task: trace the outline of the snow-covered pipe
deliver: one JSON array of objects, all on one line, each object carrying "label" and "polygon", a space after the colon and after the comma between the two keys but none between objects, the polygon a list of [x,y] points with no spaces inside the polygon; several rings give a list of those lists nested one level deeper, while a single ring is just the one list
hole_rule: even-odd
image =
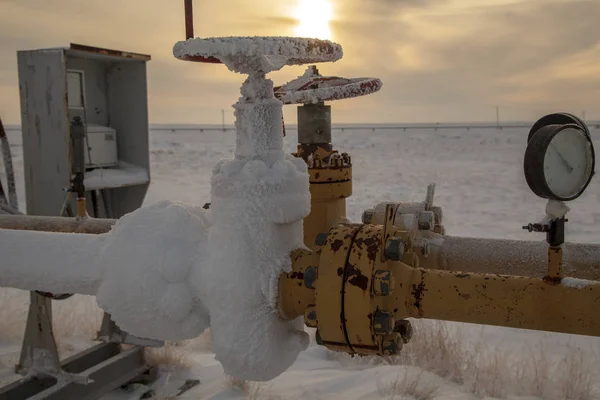
[{"label": "snow-covered pipe", "polygon": [[121,218],[108,234],[94,235],[0,230],[0,286],[57,293],[73,293],[96,296],[97,304],[106,311],[121,328],[137,336],[151,339],[178,340],[194,338],[208,328],[209,318],[199,288],[193,285],[191,277],[194,271],[204,269],[207,257],[208,219],[203,208],[178,203],[163,202],[139,209]]},{"label": "snow-covered pipe", "polygon": [[26,290],[37,290],[54,293],[77,293],[87,295],[95,295],[104,275],[104,265],[96,263],[107,237],[75,234],[58,234],[43,232],[0,230],[0,287],[11,287]]}]

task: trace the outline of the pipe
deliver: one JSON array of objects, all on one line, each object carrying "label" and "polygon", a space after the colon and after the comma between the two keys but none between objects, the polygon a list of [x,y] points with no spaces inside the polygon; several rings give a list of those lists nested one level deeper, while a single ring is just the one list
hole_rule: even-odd
[{"label": "pipe", "polygon": [[[420,256],[420,267],[430,269],[519,276],[544,277],[548,272],[548,244],[543,242],[456,237],[431,234],[429,242],[429,257]],[[593,244],[565,243],[563,247],[563,275],[585,279],[600,281],[600,245]]]},{"label": "pipe", "polygon": [[0,118],[0,144],[2,148],[3,159],[7,177],[8,201],[8,205],[12,208],[16,210],[18,209],[18,202],[15,183],[14,170],[12,162],[12,157],[8,140],[8,139],[2,122]]},{"label": "pipe", "polygon": [[574,334],[600,336],[600,315],[597,301],[600,297],[600,282],[587,281],[568,278],[554,281],[532,278],[496,275],[474,274],[418,269],[397,265],[391,269],[396,277],[397,306],[406,304],[407,315],[398,315],[403,318],[407,317],[432,319],[499,326]]},{"label": "pipe", "polygon": [[73,218],[33,216],[0,215],[0,233],[2,229],[9,230],[19,230],[61,233],[98,234],[108,233],[117,220],[86,218],[78,220]]},{"label": "pipe", "polygon": [[0,230],[0,242],[2,246],[2,274],[0,274],[0,287],[11,287],[26,290],[36,290],[53,293],[75,293],[87,295],[95,295],[104,275],[104,269],[101,264],[96,262],[105,242],[104,237],[75,234],[59,234],[44,232]]},{"label": "pipe", "polygon": [[193,7],[193,0],[184,0],[185,13],[186,35],[186,39],[190,39],[194,37],[194,30]]}]

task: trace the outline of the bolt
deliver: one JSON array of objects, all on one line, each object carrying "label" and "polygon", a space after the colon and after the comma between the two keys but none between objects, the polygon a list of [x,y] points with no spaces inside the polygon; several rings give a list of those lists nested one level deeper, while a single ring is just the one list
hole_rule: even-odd
[{"label": "bolt", "polygon": [[312,328],[316,328],[317,326],[317,315],[315,307],[315,306],[310,305],[312,306],[308,306],[305,310],[304,317],[305,325]]},{"label": "bolt", "polygon": [[315,267],[310,266],[305,269],[304,274],[304,286],[309,289],[315,289],[314,285],[317,278],[317,268]]},{"label": "bolt", "polygon": [[418,226],[420,230],[432,230],[435,226],[435,216],[433,212],[431,211],[420,211],[417,216],[418,220]]},{"label": "bolt", "polygon": [[428,240],[427,239],[417,238],[419,239],[414,239],[412,243],[414,248],[416,248],[420,250],[422,255],[426,257],[428,257],[430,253],[430,245]]},{"label": "bolt", "polygon": [[434,213],[435,219],[435,225],[441,225],[443,222],[443,211],[441,207],[435,206],[430,210]]},{"label": "bolt", "polygon": [[315,241],[315,245],[317,246],[321,246],[325,245],[328,235],[327,233],[319,233],[316,238]]},{"label": "bolt", "polygon": [[411,322],[408,320],[400,320],[395,322],[394,332],[396,332],[400,334],[402,339],[405,344],[409,342],[411,339],[413,335],[413,330]]},{"label": "bolt", "polygon": [[404,255],[405,250],[405,246],[404,241],[400,238],[394,237],[387,240],[384,256],[388,259],[394,261],[401,261]]},{"label": "bolt", "polygon": [[382,342],[382,356],[391,356],[398,355],[402,349],[403,345],[402,339],[400,333],[393,333],[383,337]]},{"label": "bolt", "polygon": [[374,211],[373,209],[369,209],[365,211],[364,211],[362,215],[362,223],[365,224],[371,224],[372,221],[374,216]]},{"label": "bolt", "polygon": [[379,270],[374,272],[374,294],[382,296],[386,296],[390,295],[393,291],[394,286],[395,282],[391,271],[385,270]]},{"label": "bolt", "polygon": [[395,321],[392,313],[378,310],[375,314],[373,321],[373,329],[374,333],[380,335],[389,334],[394,331]]}]

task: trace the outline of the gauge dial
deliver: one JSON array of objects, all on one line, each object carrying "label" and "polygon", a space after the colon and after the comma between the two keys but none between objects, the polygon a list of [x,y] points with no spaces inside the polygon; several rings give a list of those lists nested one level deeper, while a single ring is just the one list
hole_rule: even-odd
[{"label": "gauge dial", "polygon": [[581,126],[574,124],[567,124],[563,125],[548,125],[541,128],[530,137],[524,161],[526,179],[529,186],[534,193],[541,197],[554,200],[565,201],[573,200],[581,195],[588,185],[594,173],[595,161],[594,148],[590,137]]}]

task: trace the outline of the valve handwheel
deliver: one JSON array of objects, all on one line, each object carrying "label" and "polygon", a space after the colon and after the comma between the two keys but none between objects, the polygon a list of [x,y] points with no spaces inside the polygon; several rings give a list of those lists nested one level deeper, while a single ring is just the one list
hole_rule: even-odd
[{"label": "valve handwheel", "polygon": [[363,96],[371,94],[380,90],[382,86],[382,80],[375,78],[358,78],[326,77],[321,75],[315,66],[310,66],[303,75],[281,86],[275,88],[275,96],[284,104],[313,104],[326,101],[339,100]]},{"label": "valve handwheel", "polygon": [[194,38],[176,43],[173,52],[175,57],[182,60],[194,61],[213,58],[223,63],[232,71],[245,74],[251,74],[258,71],[265,73],[276,71],[287,65],[301,65],[305,64],[337,61],[342,58],[343,54],[342,48],[339,44],[326,40],[286,37],[221,37],[219,38]]}]

